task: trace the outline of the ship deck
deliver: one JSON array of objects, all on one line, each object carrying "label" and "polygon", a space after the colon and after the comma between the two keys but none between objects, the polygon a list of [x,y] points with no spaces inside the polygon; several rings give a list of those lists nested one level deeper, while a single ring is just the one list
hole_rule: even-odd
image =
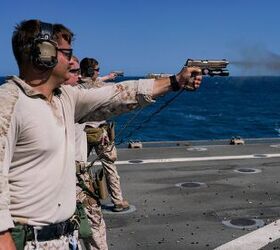
[{"label": "ship deck", "polygon": [[117,163],[124,195],[131,205],[131,209],[127,212],[115,213],[110,212],[110,205],[108,200],[103,201],[103,211],[106,224],[109,249],[167,249],[214,249],[220,246],[220,249],[280,249],[279,233],[280,229],[278,222],[280,211],[280,139],[253,139],[245,141],[245,145],[229,145],[229,141],[198,141],[143,143],[143,149],[129,149],[124,147],[118,148],[118,159]]}]

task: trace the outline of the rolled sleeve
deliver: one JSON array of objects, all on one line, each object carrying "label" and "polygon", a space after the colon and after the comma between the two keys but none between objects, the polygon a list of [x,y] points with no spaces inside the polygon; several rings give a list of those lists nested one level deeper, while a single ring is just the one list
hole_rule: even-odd
[{"label": "rolled sleeve", "polygon": [[152,79],[140,79],[138,85],[137,93],[137,97],[136,97],[140,106],[143,107],[156,101],[152,98],[152,97],[154,82],[154,80]]},{"label": "rolled sleeve", "polygon": [[[142,79],[140,80],[133,80],[122,82],[114,85],[98,88],[100,89],[93,89],[83,90],[82,94],[77,102],[78,103],[79,111],[75,113],[82,115],[84,111],[88,114],[82,116],[82,119],[78,119],[79,122],[96,121],[106,120],[107,119],[120,114],[128,112],[140,107],[144,107],[156,101],[152,100],[152,96],[154,85],[154,80],[150,79]],[[85,104],[86,108],[82,108],[81,103]]]}]

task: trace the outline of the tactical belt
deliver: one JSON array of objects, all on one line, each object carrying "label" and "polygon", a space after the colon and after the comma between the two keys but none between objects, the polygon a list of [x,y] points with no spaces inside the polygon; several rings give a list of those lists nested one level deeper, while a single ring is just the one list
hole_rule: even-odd
[{"label": "tactical belt", "polygon": [[23,230],[26,232],[26,241],[35,241],[33,240],[42,241],[48,241],[56,239],[58,239],[62,236],[68,236],[73,233],[76,227],[75,226],[74,222],[71,222],[69,218],[68,220],[59,223],[51,224],[47,226],[44,226],[40,229],[36,228],[36,226],[16,224],[16,229],[18,225],[19,226],[23,226]]}]

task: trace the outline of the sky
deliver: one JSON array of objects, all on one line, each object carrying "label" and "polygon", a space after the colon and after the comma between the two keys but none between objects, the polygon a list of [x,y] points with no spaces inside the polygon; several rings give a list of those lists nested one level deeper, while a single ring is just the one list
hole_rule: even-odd
[{"label": "sky", "polygon": [[0,30],[1,34],[0,53],[2,62],[0,68],[0,75],[18,74],[18,70],[11,48],[11,38],[15,25],[26,19],[39,19],[46,22],[63,24],[74,32],[76,38],[73,43],[74,53],[78,58],[91,57],[96,58],[99,62],[102,75],[114,70],[123,70],[126,76],[143,76],[149,73],[177,73],[188,58],[197,59],[227,59],[230,63],[229,69],[231,75],[280,75],[280,1],[276,0],[203,0],[199,1],[183,0],[85,0],[78,1],[70,0],[39,0],[15,0],[11,1],[5,0],[1,2]]}]

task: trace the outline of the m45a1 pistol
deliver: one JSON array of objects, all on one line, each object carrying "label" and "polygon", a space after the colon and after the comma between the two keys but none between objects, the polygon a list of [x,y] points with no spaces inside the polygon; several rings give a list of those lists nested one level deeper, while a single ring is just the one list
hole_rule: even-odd
[{"label": "m45a1 pistol", "polygon": [[227,70],[227,66],[229,63],[228,61],[224,59],[222,60],[198,60],[188,59],[185,65],[185,67],[197,67],[201,69],[203,75],[218,76],[227,76],[229,75],[229,71]]},{"label": "m45a1 pistol", "polygon": [[118,70],[114,71],[111,72],[113,73],[117,76],[122,77],[124,76],[124,71]]}]

